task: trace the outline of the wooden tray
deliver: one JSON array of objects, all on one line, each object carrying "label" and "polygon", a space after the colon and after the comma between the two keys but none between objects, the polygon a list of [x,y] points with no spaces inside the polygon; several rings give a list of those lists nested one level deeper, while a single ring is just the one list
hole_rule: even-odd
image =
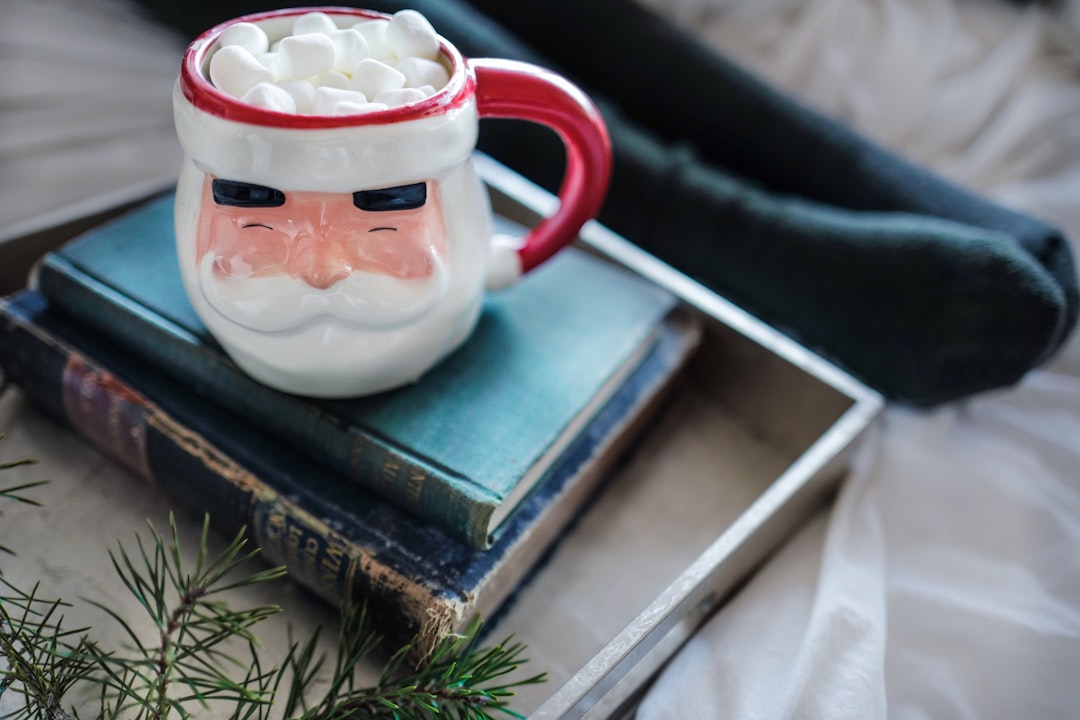
[{"label": "wooden tray", "polygon": [[[488,626],[491,640],[512,634],[530,646],[525,675],[546,670],[550,682],[522,690],[514,709],[537,718],[617,717],[631,712],[653,676],[695,630],[806,519],[829,498],[845,468],[849,450],[883,405],[881,398],[827,362],[594,222],[581,233],[580,246],[637,272],[670,289],[706,323],[705,342],[656,421],[629,458],[524,587]],[[150,522],[166,530],[169,506],[164,494],[140,491],[139,481],[33,409],[17,389],[8,388],[0,398],[0,429],[10,436],[0,444],[0,462],[28,455],[43,461],[25,474],[51,483],[35,497],[45,503],[42,512],[7,512],[2,541],[21,553],[15,561],[4,561],[5,578],[24,585],[42,578],[42,592],[53,597],[106,599],[117,612],[134,618],[140,611],[132,598],[115,583],[105,549],[130,540]],[[286,622],[300,638],[316,625],[336,626],[336,612],[292,584],[246,589],[241,601],[283,604],[289,612],[259,633],[270,654],[284,650]],[[523,225],[551,212],[557,199],[496,162],[479,155],[477,164],[499,213]],[[38,228],[5,248],[26,265],[25,247],[39,254],[71,236],[64,228],[82,228],[118,210],[107,201],[87,204],[82,217],[64,217],[58,228]],[[71,627],[100,621],[77,606],[67,613]],[[185,515],[177,523],[186,538],[196,534],[199,522]]]}]

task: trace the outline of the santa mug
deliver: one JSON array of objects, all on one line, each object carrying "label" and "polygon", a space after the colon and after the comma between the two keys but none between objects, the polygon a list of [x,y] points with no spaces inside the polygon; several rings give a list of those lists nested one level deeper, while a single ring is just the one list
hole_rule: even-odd
[{"label": "santa mug", "polygon": [[[596,106],[575,86],[551,71],[512,60],[466,58],[412,11],[391,16],[352,8],[302,8],[235,18],[204,33],[187,48],[173,95],[176,130],[185,155],[177,186],[175,224],[178,256],[186,293],[208,330],[240,368],[259,381],[282,391],[316,397],[349,397],[375,393],[411,383],[466,340],[477,322],[486,290],[505,287],[567,245],[600,207],[610,175],[610,143]],[[493,242],[490,201],[472,163],[480,117],[525,119],[551,127],[566,145],[566,168],[557,211],[515,244]],[[400,57],[415,48],[417,60]]]}]

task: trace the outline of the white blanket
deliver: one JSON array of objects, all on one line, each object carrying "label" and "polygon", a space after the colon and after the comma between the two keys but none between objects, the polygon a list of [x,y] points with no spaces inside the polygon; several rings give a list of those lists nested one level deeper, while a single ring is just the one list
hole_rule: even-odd
[{"label": "white blanket", "polygon": [[[638,713],[642,720],[665,718],[1073,718],[1080,714],[1080,340],[1076,336],[1051,366],[1031,373],[1019,386],[928,412],[890,407],[865,439],[835,507],[814,519],[681,651],[650,691]],[[716,47],[810,104],[961,184],[1060,226],[1080,258],[1080,37],[1075,33],[1077,9],[1066,7],[1063,15],[975,0],[777,0],[722,3],[718,0],[647,0]]]}]

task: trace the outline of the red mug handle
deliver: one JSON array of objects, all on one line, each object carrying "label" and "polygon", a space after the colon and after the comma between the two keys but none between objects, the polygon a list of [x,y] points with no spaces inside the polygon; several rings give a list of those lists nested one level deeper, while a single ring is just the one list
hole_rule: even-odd
[{"label": "red mug handle", "polygon": [[525,238],[523,246],[517,249],[521,273],[527,272],[551,257],[560,249],[574,240],[584,224],[597,214],[606,194],[611,172],[611,147],[607,129],[596,107],[580,88],[556,73],[525,62],[502,59],[479,58],[467,60],[475,73],[478,113],[481,118],[507,118],[528,120],[550,127],[559,135],[566,149],[566,169],[558,195],[561,204],[555,214],[539,223]]}]

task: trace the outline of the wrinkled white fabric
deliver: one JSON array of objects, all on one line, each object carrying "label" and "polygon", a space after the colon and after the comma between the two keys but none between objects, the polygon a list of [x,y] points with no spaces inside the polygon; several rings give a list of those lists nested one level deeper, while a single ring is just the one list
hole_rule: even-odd
[{"label": "wrinkled white fabric", "polygon": [[[816,517],[680,652],[645,698],[638,718],[1074,718],[1080,714],[1080,343],[1076,336],[1050,366],[1031,373],[1019,386],[928,412],[889,407],[864,440],[834,508]],[[768,0],[642,0],[672,16],[717,48],[819,109],[949,178],[1005,204],[1051,221],[1065,231],[1080,258],[1080,42],[1077,4],[1065,9],[1072,26],[1042,9],[1013,7],[986,0]]]},{"label": "wrinkled white fabric", "polygon": [[1080,702],[1080,690],[1074,681],[1080,654],[1080,379],[1036,372],[1017,390],[929,413],[891,408],[864,442],[835,508],[814,518],[724,611],[715,616],[668,668],[639,711],[640,718],[966,718],[1073,717]]}]

